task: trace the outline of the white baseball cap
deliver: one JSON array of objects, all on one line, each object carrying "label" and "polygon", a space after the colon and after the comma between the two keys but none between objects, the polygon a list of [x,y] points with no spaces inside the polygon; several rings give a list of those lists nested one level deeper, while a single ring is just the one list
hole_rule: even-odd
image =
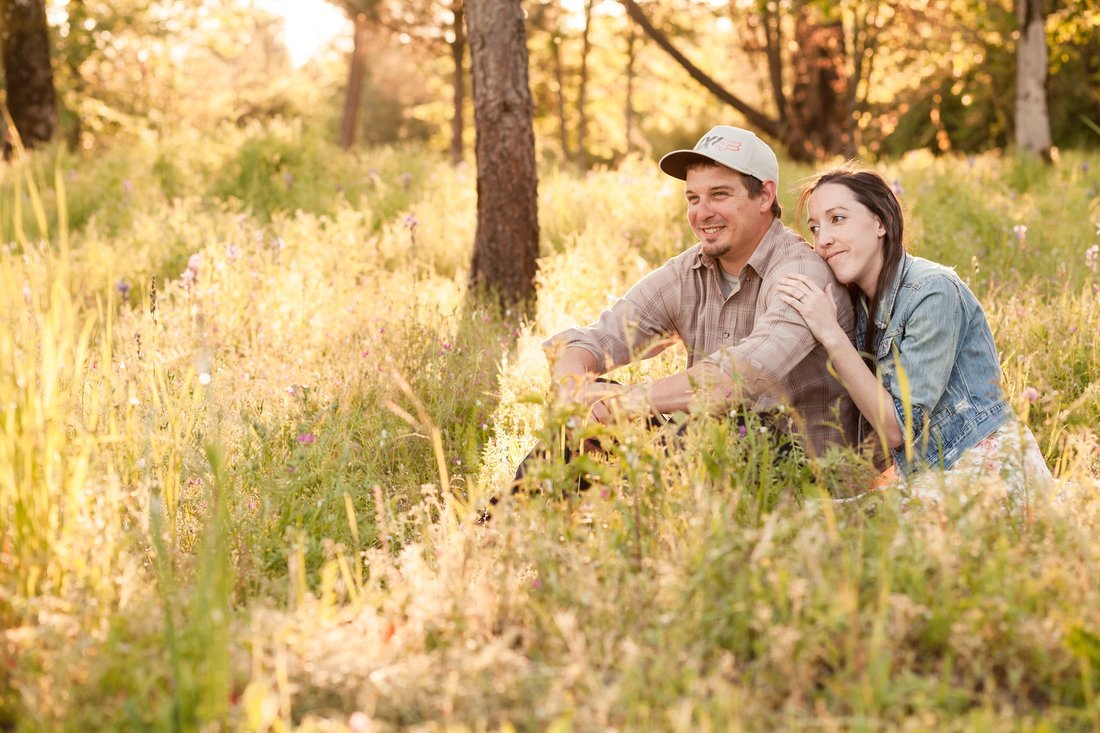
[{"label": "white baseball cap", "polygon": [[659,166],[665,173],[685,181],[687,165],[701,158],[711,160],[739,172],[750,175],[762,181],[772,180],[778,185],[778,163],[774,151],[753,132],[730,126],[715,126],[698,141],[693,150],[676,150],[665,155],[660,159]]}]

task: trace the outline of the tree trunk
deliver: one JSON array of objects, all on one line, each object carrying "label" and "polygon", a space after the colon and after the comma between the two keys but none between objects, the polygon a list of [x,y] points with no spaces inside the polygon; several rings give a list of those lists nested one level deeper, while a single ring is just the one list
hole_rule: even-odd
[{"label": "tree trunk", "polygon": [[592,15],[594,0],[586,0],[584,8],[584,26],[582,36],[582,52],[577,104],[578,116],[578,122],[576,156],[575,164],[582,169],[587,167],[588,159],[586,147],[587,128],[588,124],[587,111],[588,60],[591,50],[591,40],[590,35]]},{"label": "tree trunk", "polygon": [[453,84],[454,112],[452,120],[451,158],[454,165],[459,165],[463,160],[464,113],[465,95],[465,78],[463,61],[465,52],[466,40],[464,20],[464,0],[454,0],[452,7],[454,40],[450,43],[454,68]]},{"label": "tree trunk", "polygon": [[1016,145],[1021,152],[1042,157],[1047,163],[1051,162],[1051,137],[1045,85],[1047,75],[1048,55],[1044,24],[1045,12],[1042,0],[1015,0],[1016,10],[1020,25],[1020,36],[1017,51],[1016,132]]},{"label": "tree trunk", "polygon": [[519,0],[473,0],[466,10],[470,48],[476,135],[477,179],[477,225],[470,277],[472,287],[494,293],[503,307],[519,305],[528,316],[534,312],[539,235],[537,213],[537,175],[532,121],[533,103],[529,87],[525,21]]},{"label": "tree trunk", "polygon": [[562,162],[571,159],[568,137],[568,131],[565,108],[565,95],[564,72],[561,56],[561,35],[555,32],[551,38],[551,48],[555,81],[557,86],[557,106],[559,141]]},{"label": "tree trunk", "polygon": [[[15,128],[24,146],[28,148],[50,140],[58,123],[57,97],[54,86],[47,21],[44,0],[0,0],[0,43],[2,50],[7,106]],[[5,157],[10,153],[10,145],[5,135]]]},{"label": "tree trunk", "polygon": [[625,108],[624,112],[625,134],[625,146],[626,154],[629,155],[634,149],[633,137],[634,133],[635,115],[633,104],[633,95],[635,79],[636,42],[637,38],[634,25],[631,25],[628,31],[627,60],[625,72]]},{"label": "tree trunk", "polygon": [[341,130],[340,145],[345,150],[350,150],[354,144],[357,131],[362,103],[362,94],[366,63],[368,21],[365,13],[357,13],[354,19],[354,44],[349,66],[349,72]]},{"label": "tree trunk", "polygon": [[841,21],[818,24],[812,23],[807,16],[807,11],[801,10],[795,24],[795,39],[799,51],[794,57],[794,76],[789,114],[789,134],[786,142],[796,160],[812,161],[843,153],[849,133],[845,94],[847,86],[843,60],[844,33]]}]

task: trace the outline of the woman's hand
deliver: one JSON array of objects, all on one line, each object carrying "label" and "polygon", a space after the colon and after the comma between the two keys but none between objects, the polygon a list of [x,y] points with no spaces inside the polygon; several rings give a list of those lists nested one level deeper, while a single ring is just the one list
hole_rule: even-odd
[{"label": "woman's hand", "polygon": [[831,352],[836,345],[849,340],[839,324],[836,304],[834,300],[831,282],[823,289],[803,274],[792,274],[781,280],[777,286],[781,300],[794,308],[803,318],[814,337]]}]

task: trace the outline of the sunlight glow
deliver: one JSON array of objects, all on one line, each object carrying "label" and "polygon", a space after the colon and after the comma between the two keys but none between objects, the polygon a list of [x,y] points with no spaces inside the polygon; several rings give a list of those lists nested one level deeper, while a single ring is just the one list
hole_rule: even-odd
[{"label": "sunlight glow", "polygon": [[326,0],[256,0],[256,5],[285,18],[284,41],[288,49],[292,65],[297,69],[302,66],[336,37],[351,33],[351,21],[344,12]]}]

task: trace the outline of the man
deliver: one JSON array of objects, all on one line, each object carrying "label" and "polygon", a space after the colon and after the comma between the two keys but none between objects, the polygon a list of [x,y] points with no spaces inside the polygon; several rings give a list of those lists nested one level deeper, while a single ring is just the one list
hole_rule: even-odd
[{"label": "man", "polygon": [[[762,414],[778,431],[788,433],[812,456],[820,456],[829,445],[851,445],[855,442],[857,413],[844,388],[829,374],[826,351],[816,341],[799,314],[779,299],[776,285],[786,274],[804,274],[822,287],[832,282],[839,322],[851,338],[854,331],[853,307],[846,291],[836,283],[828,266],[798,234],[783,226],[777,200],[778,164],[773,150],[752,132],[729,126],[716,126],[700,139],[693,150],[677,150],[661,158],[662,171],[685,182],[688,222],[700,242],[647,275],[588,327],[568,329],[545,342],[559,399],[587,405],[590,419],[605,423],[628,414],[666,414],[689,410],[694,403],[715,411],[738,405]],[[615,367],[657,354],[672,341],[675,336],[687,349],[687,369],[668,377],[630,386],[595,380]]]}]

